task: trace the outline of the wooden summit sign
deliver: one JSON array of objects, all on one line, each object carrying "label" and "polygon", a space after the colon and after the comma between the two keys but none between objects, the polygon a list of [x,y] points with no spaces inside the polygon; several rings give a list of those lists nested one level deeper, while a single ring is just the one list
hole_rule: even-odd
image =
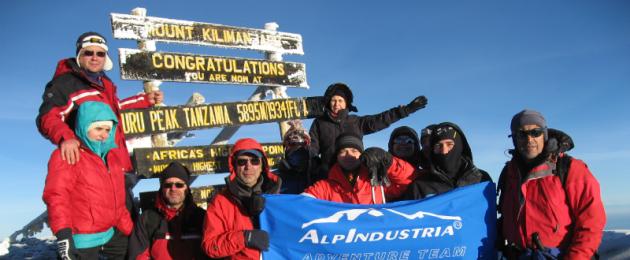
[{"label": "wooden summit sign", "polygon": [[118,39],[151,40],[178,43],[234,48],[248,49],[275,52],[280,52],[284,54],[296,54],[303,55],[302,39],[300,34],[286,33],[267,30],[245,28],[213,24],[153,17],[148,17],[111,13],[113,36]]},{"label": "wooden summit sign", "polygon": [[154,80],[201,83],[238,84],[248,85],[281,86],[307,88],[305,64],[301,63],[227,57],[165,52],[143,51],[135,49],[119,48],[121,72],[121,78],[125,80]]},{"label": "wooden summit sign", "polygon": [[[207,209],[207,204],[209,200],[213,197],[225,187],[225,185],[215,185],[213,186],[206,186],[192,187],[190,188],[193,200],[196,205],[204,209]],[[155,207],[155,201],[158,191],[159,187],[154,191],[143,192],[139,194],[140,200],[140,205],[143,210],[151,209]]]},{"label": "wooden summit sign", "polygon": [[304,98],[275,99],[264,101],[234,102],[228,103],[205,104],[196,106],[153,107],[147,109],[125,110],[121,112],[123,132],[128,137],[170,132],[174,132],[230,126],[265,123],[297,119],[314,118],[323,114],[323,97],[306,97]]},{"label": "wooden summit sign", "polygon": [[[159,173],[168,166],[168,164],[174,161],[178,161],[187,167],[193,175],[200,175],[221,172],[229,172],[228,159],[231,149],[234,145],[210,145],[208,146],[194,146],[172,147],[150,148],[140,148],[134,149],[134,159],[136,171],[138,175],[143,175],[148,178],[160,178]],[[269,168],[274,168],[284,155],[284,148],[282,143],[262,143],[263,149],[267,156]]]}]

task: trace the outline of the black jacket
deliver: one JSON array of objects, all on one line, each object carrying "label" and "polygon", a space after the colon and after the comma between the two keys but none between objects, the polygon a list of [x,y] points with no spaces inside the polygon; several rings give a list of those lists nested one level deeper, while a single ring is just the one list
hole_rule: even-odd
[{"label": "black jacket", "polygon": [[335,161],[335,140],[341,133],[352,133],[360,137],[379,131],[386,128],[393,123],[409,115],[403,106],[399,106],[388,110],[378,114],[364,116],[348,115],[346,110],[341,111],[336,118],[332,118],[329,111],[314,120],[311,126],[309,133],[311,137],[311,149],[317,154],[321,154],[322,164],[322,168],[326,168],[325,172]]},{"label": "black jacket", "polygon": [[488,173],[474,166],[472,158],[472,152],[465,136],[460,128],[453,123],[446,122],[434,126],[435,129],[441,126],[451,126],[458,132],[462,139],[463,146],[460,169],[455,180],[449,177],[438,169],[435,165],[432,157],[433,153],[431,152],[429,157],[428,168],[417,177],[402,197],[407,200],[414,199],[420,199],[447,192],[456,188],[478,183],[488,181],[492,181]]},{"label": "black jacket", "polygon": [[203,232],[203,225],[206,211],[193,203],[191,192],[188,193],[183,208],[178,214],[167,220],[166,211],[166,206],[158,191],[155,207],[145,210],[139,218],[129,239],[129,259],[135,259],[139,257],[142,259],[167,259],[170,257],[173,259],[210,259],[201,251],[201,240]]},{"label": "black jacket", "polygon": [[278,175],[282,180],[282,184],[280,190],[280,194],[300,194],[308,187],[320,180],[325,179],[326,176],[322,175],[320,170],[321,160],[310,148],[308,151],[308,158],[304,169],[299,169],[292,165],[286,157],[287,153],[278,165],[277,169],[274,173]]}]

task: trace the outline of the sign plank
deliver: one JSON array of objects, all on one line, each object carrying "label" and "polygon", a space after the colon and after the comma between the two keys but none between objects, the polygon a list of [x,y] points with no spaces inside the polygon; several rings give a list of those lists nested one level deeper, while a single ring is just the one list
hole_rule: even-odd
[{"label": "sign plank", "polygon": [[275,99],[264,101],[256,101],[206,104],[195,106],[173,106],[155,107],[147,109],[126,110],[121,112],[123,131],[127,137],[134,137],[143,135],[220,127],[264,123],[297,119],[314,118],[323,114],[323,97],[307,97],[303,98]]},{"label": "sign plank", "polygon": [[155,80],[181,82],[202,83],[232,84],[266,86],[279,86],[307,88],[305,64],[300,63],[227,57],[167,52],[144,51],[136,49],[119,48],[119,52],[121,71],[121,78],[125,80]]},{"label": "sign plank", "polygon": [[[160,178],[159,173],[168,166],[170,162],[177,161],[183,164],[190,170],[193,175],[200,175],[214,173],[229,172],[228,159],[232,145],[211,145],[207,146],[192,146],[172,147],[150,148],[140,148],[134,149],[134,160],[136,171],[138,175],[143,175],[148,178]],[[284,148],[282,143],[262,143],[263,148],[268,158],[267,164],[273,169],[284,155]]]},{"label": "sign plank", "polygon": [[[208,201],[213,197],[225,187],[225,185],[215,185],[213,186],[206,186],[192,187],[191,190],[193,201],[196,205],[206,210]],[[156,191],[143,192],[139,194],[140,202],[140,207],[145,210],[155,207],[155,200],[158,192],[156,187]]]},{"label": "sign plank", "polygon": [[111,13],[112,27],[114,38],[121,39],[144,40],[152,40],[173,43],[189,44],[230,48],[248,49],[261,51],[280,52],[284,54],[294,54],[303,55],[302,37],[298,34],[279,32],[267,30],[246,28],[207,23],[196,22],[153,17],[146,17],[123,14]]}]

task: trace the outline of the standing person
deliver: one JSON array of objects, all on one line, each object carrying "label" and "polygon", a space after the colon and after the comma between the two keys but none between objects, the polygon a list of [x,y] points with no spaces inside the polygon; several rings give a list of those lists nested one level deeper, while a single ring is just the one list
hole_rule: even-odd
[{"label": "standing person", "polygon": [[420,142],[416,131],[411,128],[407,126],[402,126],[393,130],[390,136],[388,147],[388,152],[395,156],[404,160],[411,164],[416,168],[419,168],[422,156],[421,155],[421,151]]},{"label": "standing person", "polygon": [[[70,164],[76,164],[80,159],[80,141],[72,130],[76,116],[76,108],[86,101],[98,101],[108,104],[120,123],[120,110],[139,108],[145,108],[162,102],[163,96],[161,91],[152,92],[147,94],[141,94],[122,100],[118,99],[116,86],[104,72],[112,68],[113,64],[107,52],[108,48],[105,38],[100,34],[93,32],[86,32],[79,36],[76,42],[76,56],[59,61],[52,80],[46,85],[36,122],[39,132],[53,143],[60,147],[62,160],[66,161]],[[129,154],[119,154],[123,172],[129,172],[133,170]],[[121,126],[116,131],[115,145],[127,151],[123,130]]]},{"label": "standing person", "polygon": [[351,133],[344,133],[336,139],[336,162],[330,170],[328,178],[317,182],[305,190],[303,194],[307,196],[330,201],[358,204],[385,204],[389,199],[398,198],[415,177],[415,167],[401,159],[397,158],[380,148],[373,147],[364,151],[362,140],[357,136]]},{"label": "standing person", "polygon": [[309,133],[311,137],[311,149],[322,158],[322,172],[327,173],[333,162],[336,155],[335,147],[335,140],[340,134],[345,132],[354,134],[362,139],[364,135],[374,133],[386,128],[391,124],[426,106],[428,100],[423,96],[419,96],[412,100],[408,105],[398,106],[378,114],[365,116],[349,115],[349,112],[358,112],[357,108],[353,104],[353,94],[349,87],[343,83],[334,83],[328,87],[324,95],[325,103],[325,113],[313,121]]},{"label": "standing person", "polygon": [[264,207],[265,201],[261,194],[275,194],[279,192],[281,181],[277,176],[271,173],[267,161],[267,157],[261,146],[255,139],[245,138],[237,141],[232,149],[228,161],[231,174],[226,179],[226,188],[216,195],[208,205],[204,228],[202,247],[205,253],[211,257],[216,258],[241,259],[259,259],[263,250],[267,250],[269,246],[269,237],[267,232],[260,229],[259,216]]},{"label": "standing person", "polygon": [[205,210],[199,207],[194,203],[189,184],[190,172],[185,166],[178,162],[171,162],[160,174],[160,188],[156,196],[155,207],[143,211],[130,238],[129,249],[129,259],[207,259],[201,248],[201,240]]},{"label": "standing person", "polygon": [[[499,235],[503,253],[508,259],[520,259],[534,255],[542,255],[564,259],[592,259],[601,241],[606,217],[600,194],[599,184],[584,162],[564,154],[566,147],[572,148],[573,144],[569,137],[559,131],[547,128],[547,122],[540,112],[525,109],[513,117],[510,125],[511,135],[514,146],[512,159],[505,165],[499,180],[499,203],[498,210],[501,215],[499,222]],[[561,134],[552,136],[552,132]]]},{"label": "standing person", "polygon": [[448,122],[444,122],[439,124],[430,126],[426,131],[429,145],[426,149],[430,149],[428,156],[427,166],[423,173],[419,175],[409,187],[404,196],[405,199],[421,199],[447,192],[456,188],[492,180],[487,172],[477,168],[474,164],[471,149],[463,132],[456,124]]},{"label": "standing person", "polygon": [[285,194],[299,194],[303,192],[305,188],[311,185],[324,177],[319,172],[320,162],[320,158],[309,149],[311,140],[307,131],[303,128],[300,120],[294,120],[289,123],[290,127],[285,134],[283,139],[284,153],[284,158],[281,160],[275,173],[282,179],[282,185],[280,193]]},{"label": "standing person", "polygon": [[57,238],[58,252],[61,259],[97,259],[102,256],[112,259],[124,259],[127,249],[128,237],[132,230],[133,224],[125,204],[125,197],[124,176],[114,151],[119,149],[115,143],[118,119],[108,105],[103,103],[90,101],[82,104],[77,110],[75,133],[81,144],[80,155],[82,159],[72,166],[62,159],[60,147],[52,153],[48,166],[48,172],[43,195],[43,199],[47,206],[48,214],[48,224]]}]

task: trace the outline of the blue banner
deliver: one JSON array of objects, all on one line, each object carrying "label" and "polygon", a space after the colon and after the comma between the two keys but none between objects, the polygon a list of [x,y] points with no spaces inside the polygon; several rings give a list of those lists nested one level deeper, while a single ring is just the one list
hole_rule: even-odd
[{"label": "blue banner", "polygon": [[337,259],[496,259],[494,244],[496,233],[496,205],[495,184],[488,182],[468,186],[422,200],[404,201],[379,205],[361,205],[338,203],[315,199],[301,195],[266,195],[266,206],[260,217],[261,228],[270,233],[270,247],[268,251],[263,252],[263,259],[319,259],[324,260]]}]

